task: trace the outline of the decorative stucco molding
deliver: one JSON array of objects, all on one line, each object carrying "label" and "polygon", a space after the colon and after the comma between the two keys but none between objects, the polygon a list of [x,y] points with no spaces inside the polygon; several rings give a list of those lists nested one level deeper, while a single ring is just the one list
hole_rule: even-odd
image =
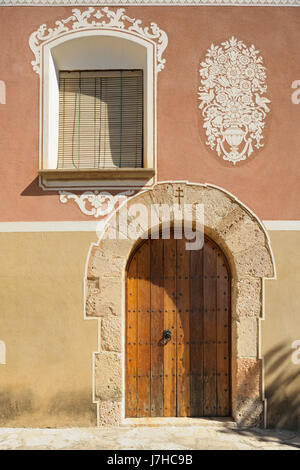
[{"label": "decorative stucco molding", "polygon": [[275,7],[290,6],[295,7],[300,6],[300,0],[229,0],[231,1],[223,0],[143,0],[95,0],[91,1],[87,0],[12,0],[0,0],[0,6],[84,6],[88,5],[93,6],[102,6],[106,5],[111,6],[128,5],[151,6],[268,6]]},{"label": "decorative stucco molding", "polygon": [[266,79],[266,70],[263,65],[263,59],[252,44],[249,48],[241,41],[233,37],[219,45],[212,44],[206,55],[205,60],[201,62],[199,96],[200,103],[199,107],[202,113],[207,139],[206,143],[212,150],[216,150],[218,156],[234,164],[251,156],[255,148],[258,149],[264,146],[262,142],[266,115],[270,110],[268,106],[270,100],[264,96],[267,90]]},{"label": "decorative stucco molding", "polygon": [[60,202],[66,203],[70,200],[74,200],[83,214],[97,218],[103,217],[108,215],[114,211],[117,203],[121,201],[125,198],[133,195],[135,191],[129,190],[124,192],[113,195],[106,191],[98,192],[100,191],[87,191],[80,195],[76,194],[66,191],[59,191],[60,197]]},{"label": "decorative stucco molding", "polygon": [[65,19],[55,21],[56,28],[47,28],[46,24],[42,24],[39,28],[30,35],[29,44],[32,51],[35,56],[35,60],[31,62],[34,70],[39,74],[40,68],[41,46],[45,43],[71,32],[94,29],[109,30],[117,30],[129,33],[154,42],[156,46],[157,72],[161,71],[164,67],[166,60],[162,58],[163,53],[167,46],[168,42],[168,38],[166,33],[158,27],[156,23],[152,22],[146,27],[141,26],[142,21],[138,19],[132,18],[124,14],[125,8],[119,8],[114,11],[106,7],[95,10],[91,7],[84,11],[77,9],[72,10],[72,15]]}]

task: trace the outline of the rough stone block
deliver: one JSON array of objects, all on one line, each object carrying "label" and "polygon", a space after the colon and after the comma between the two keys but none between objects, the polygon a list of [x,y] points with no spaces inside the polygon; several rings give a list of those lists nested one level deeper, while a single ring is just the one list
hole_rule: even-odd
[{"label": "rough stone block", "polygon": [[121,401],[122,395],[122,373],[121,354],[114,352],[105,351],[97,354],[95,357],[95,393],[96,397],[104,401]]},{"label": "rough stone block", "polygon": [[99,425],[102,426],[117,426],[121,424],[122,412],[121,402],[102,401],[100,404],[99,409]]},{"label": "rough stone block", "polygon": [[242,317],[238,320],[233,322],[233,331],[235,334],[235,348],[233,348],[233,352],[237,357],[241,358],[246,357],[250,357],[257,358],[258,347],[257,340],[258,336],[257,327],[257,319],[253,317]]},{"label": "rough stone block", "polygon": [[126,263],[126,259],[119,256],[113,255],[113,252],[108,251],[104,251],[100,249],[95,252],[93,259],[91,263],[91,273],[95,276],[107,275],[112,276],[116,276],[120,275],[123,271]]},{"label": "rough stone block", "polygon": [[239,227],[240,222],[244,220],[245,216],[245,211],[239,206],[235,203],[233,203],[232,206],[232,210],[223,217],[218,224],[216,228],[218,233],[224,238],[231,232],[237,230],[238,225]]},{"label": "rough stone block", "polygon": [[224,237],[226,243],[231,253],[236,253],[247,250],[252,247],[260,245],[264,245],[265,241],[265,237],[264,233],[260,228],[257,222],[253,221],[248,217],[244,217],[243,219],[232,226],[231,230],[227,231]]},{"label": "rough stone block", "polygon": [[234,287],[233,304],[233,309],[236,318],[243,317],[261,317],[261,279],[251,278],[242,278],[237,281]]},{"label": "rough stone block", "polygon": [[238,253],[235,258],[236,268],[238,278],[247,276],[260,277],[273,277],[273,270],[271,257],[269,252],[265,246],[257,246],[244,252]]},{"label": "rough stone block", "polygon": [[122,324],[121,317],[118,317],[110,315],[102,319],[101,326],[101,349],[107,351],[111,351],[122,352],[122,339],[121,335],[122,331]]},{"label": "rough stone block", "polygon": [[99,288],[89,292],[86,299],[86,312],[87,316],[102,317],[108,315],[122,315],[122,300],[123,282],[121,277],[106,277],[102,276],[104,277],[99,278]]},{"label": "rough stone block", "polygon": [[238,425],[242,427],[263,427],[264,423],[264,404],[262,400],[258,399],[257,400],[249,398],[250,399],[244,398],[246,399],[238,399],[234,406],[233,411],[233,416]]},{"label": "rough stone block", "polygon": [[205,208],[204,216],[205,226],[212,228],[216,228],[223,218],[227,216],[235,207],[235,205],[232,200],[221,191],[217,189],[208,188],[203,195],[202,203],[204,204]]},{"label": "rough stone block", "polygon": [[153,205],[154,204],[165,204],[171,206],[176,202],[174,197],[174,186],[176,185],[169,183],[171,184],[159,184],[151,190],[151,196]]},{"label": "rough stone block", "polygon": [[257,360],[252,358],[239,358],[234,360],[235,364],[234,369],[235,377],[235,381],[233,390],[233,394],[236,399],[246,399],[244,398],[259,399],[261,396],[261,360]]},{"label": "rough stone block", "polygon": [[194,205],[199,204],[203,204],[203,199],[204,195],[207,190],[204,186],[192,185],[187,184],[185,188],[184,199],[185,197],[184,201],[186,204],[190,204]]}]

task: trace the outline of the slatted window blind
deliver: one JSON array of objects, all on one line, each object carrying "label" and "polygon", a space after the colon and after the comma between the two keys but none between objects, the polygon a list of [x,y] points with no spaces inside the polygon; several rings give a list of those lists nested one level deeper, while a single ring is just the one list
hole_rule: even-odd
[{"label": "slatted window blind", "polygon": [[128,71],[100,71],[60,72],[59,83],[59,134],[58,157],[58,168],[63,169],[86,168],[143,167],[143,72],[138,70]]}]

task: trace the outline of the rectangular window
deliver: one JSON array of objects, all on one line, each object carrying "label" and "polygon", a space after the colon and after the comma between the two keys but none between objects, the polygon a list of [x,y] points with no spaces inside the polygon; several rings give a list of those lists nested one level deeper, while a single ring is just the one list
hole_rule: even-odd
[{"label": "rectangular window", "polygon": [[143,168],[143,71],[115,70],[113,71],[100,71],[60,72],[59,79],[59,120],[58,169]]}]

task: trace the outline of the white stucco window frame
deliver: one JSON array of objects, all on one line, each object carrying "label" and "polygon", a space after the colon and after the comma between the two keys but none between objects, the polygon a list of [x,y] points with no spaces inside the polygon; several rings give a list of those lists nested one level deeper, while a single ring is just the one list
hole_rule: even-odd
[{"label": "white stucco window frame", "polygon": [[[156,183],[157,153],[157,135],[156,131],[157,101],[157,73],[164,68],[165,60],[161,56],[168,42],[166,33],[159,28],[155,23],[151,23],[150,27],[141,27],[141,20],[130,18],[124,14],[125,9],[110,10],[106,7],[98,10],[91,7],[82,12],[77,9],[72,10],[73,15],[66,19],[56,21],[57,27],[47,29],[46,24],[30,35],[29,44],[36,58],[32,63],[34,71],[40,74],[40,129],[39,152],[39,182],[41,187],[46,190],[77,189],[88,189],[98,187],[117,189],[149,187]],[[56,58],[56,53],[60,46],[69,42],[93,37],[97,41],[102,39],[116,38],[122,41],[130,48],[135,47],[144,53],[143,65],[135,67],[143,70],[144,84],[144,168],[120,169],[97,169],[66,171],[57,169],[58,147],[59,101],[59,70],[72,70],[72,65],[67,56],[65,65],[58,64]],[[126,68],[126,53],[121,65],[110,56],[108,61],[103,55],[103,62],[97,60],[94,69],[132,69],[130,60]],[[91,70],[93,67],[84,62],[87,55],[83,54],[81,67],[80,58],[76,58],[77,70]],[[102,18],[100,22],[94,20]]]}]

